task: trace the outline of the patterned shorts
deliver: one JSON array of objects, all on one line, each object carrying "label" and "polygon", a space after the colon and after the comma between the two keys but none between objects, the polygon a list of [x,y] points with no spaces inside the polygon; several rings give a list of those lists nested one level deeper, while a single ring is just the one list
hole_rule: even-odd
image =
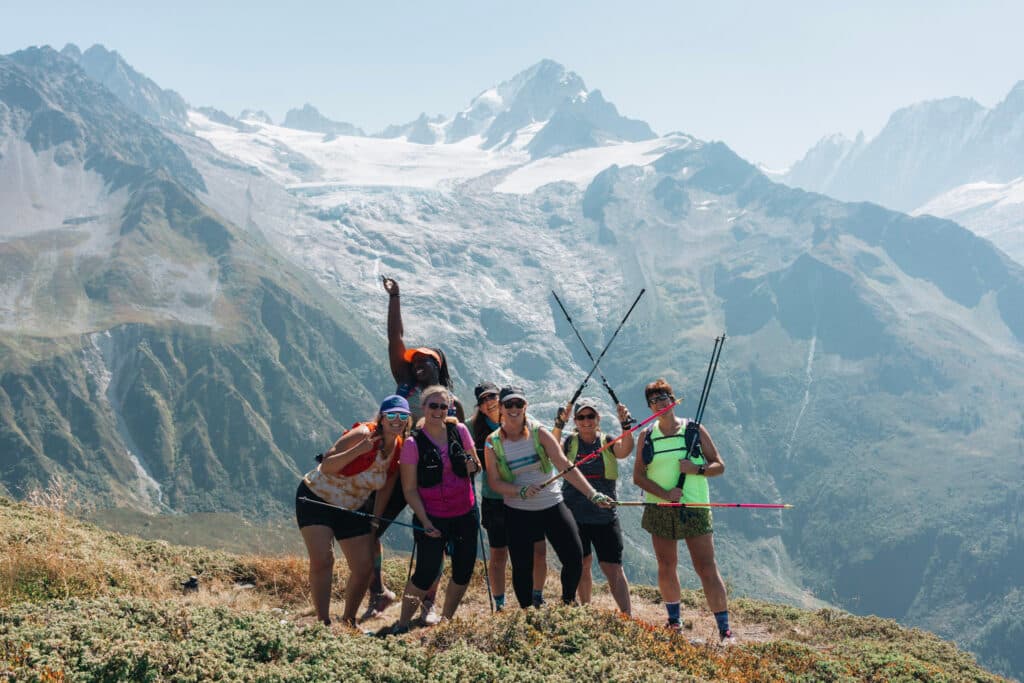
[{"label": "patterned shorts", "polygon": [[641,522],[642,528],[652,534],[663,538],[677,540],[696,537],[712,533],[712,519],[711,510],[706,508],[684,508],[645,506]]}]

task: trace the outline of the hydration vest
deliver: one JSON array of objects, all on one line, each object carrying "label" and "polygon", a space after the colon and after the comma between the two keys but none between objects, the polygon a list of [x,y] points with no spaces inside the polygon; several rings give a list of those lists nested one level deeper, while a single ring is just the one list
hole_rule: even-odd
[{"label": "hydration vest", "polygon": [[[441,484],[443,475],[443,462],[440,451],[423,429],[414,429],[412,436],[416,443],[418,452],[417,473],[417,483],[419,488],[430,488]],[[449,459],[453,472],[459,477],[467,477],[466,458],[468,457],[462,444],[460,435],[456,425],[446,422],[446,431]]]},{"label": "hydration vest", "polygon": [[[502,480],[510,483],[515,480],[506,458],[499,429],[488,435],[487,440],[495,454],[495,458],[499,476]],[[540,467],[542,472],[547,473],[551,471],[553,467],[539,438],[540,423],[531,419],[527,419],[527,426],[533,439],[534,448],[540,460]]]},{"label": "hydration vest", "polygon": [[[618,477],[618,468],[617,459],[611,449],[605,448],[601,453],[604,466],[604,479],[615,481]],[[566,455],[570,463],[575,463],[579,448],[580,441],[578,432],[575,432],[567,438],[566,442],[568,446],[566,450]],[[599,430],[597,436],[599,447],[604,444],[601,443],[605,437]]]},{"label": "hydration vest", "polygon": [[[643,432],[642,460],[647,467],[647,477],[666,490],[681,487],[683,491],[682,502],[709,502],[709,490],[706,476],[700,475],[681,475],[678,463],[686,458],[699,465],[708,463],[702,454],[691,458],[687,445],[700,436],[696,424],[688,420],[684,428],[668,436],[662,435],[658,424]],[[648,502],[660,502],[661,499],[648,492],[646,498]]]}]

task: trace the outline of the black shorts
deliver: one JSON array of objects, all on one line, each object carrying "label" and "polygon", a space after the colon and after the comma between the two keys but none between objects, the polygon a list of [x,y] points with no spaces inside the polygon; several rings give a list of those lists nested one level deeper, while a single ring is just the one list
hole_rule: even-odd
[{"label": "black shorts", "polygon": [[343,510],[305,501],[299,500],[301,496],[315,501],[326,502],[310,490],[305,481],[301,481],[296,493],[296,520],[300,529],[309,526],[326,526],[332,529],[335,537],[338,541],[371,533],[370,519]]},{"label": "black shorts", "polygon": [[592,554],[591,545],[596,552],[599,562],[622,564],[623,546],[623,537],[617,517],[613,522],[605,524],[591,524],[577,523],[578,529],[583,549],[583,556],[587,557]]},{"label": "black shorts", "polygon": [[489,547],[499,549],[508,547],[508,540],[506,526],[505,506],[503,499],[494,499],[481,497],[481,503],[482,525],[487,531]]},{"label": "black shorts", "polygon": [[[387,520],[392,520],[398,517],[407,506],[400,480],[395,482],[392,494],[380,516]],[[374,532],[376,538],[381,538],[391,524],[391,521],[385,521],[382,519]],[[380,493],[377,491],[372,494],[364,507],[365,511],[372,514],[374,506],[375,497]]]}]

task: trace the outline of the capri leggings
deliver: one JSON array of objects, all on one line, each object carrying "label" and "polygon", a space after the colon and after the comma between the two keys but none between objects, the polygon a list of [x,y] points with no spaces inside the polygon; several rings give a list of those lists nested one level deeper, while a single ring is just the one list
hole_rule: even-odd
[{"label": "capri leggings", "polygon": [[430,517],[432,523],[442,534],[440,538],[430,538],[420,531],[415,532],[417,558],[415,570],[411,578],[412,583],[420,590],[426,591],[440,575],[446,545],[451,553],[452,581],[458,585],[467,585],[472,577],[477,551],[477,542],[479,519],[477,508],[475,507],[467,513],[458,517],[448,518]]},{"label": "capri leggings", "polygon": [[561,502],[554,506],[540,511],[524,511],[506,506],[505,510],[510,562],[512,566],[512,582],[517,599],[522,609],[532,605],[533,576],[533,553],[534,543],[546,537],[554,549],[562,565],[561,573],[562,599],[565,604],[570,604],[574,601],[582,572],[582,547],[575,521],[565,504]]}]

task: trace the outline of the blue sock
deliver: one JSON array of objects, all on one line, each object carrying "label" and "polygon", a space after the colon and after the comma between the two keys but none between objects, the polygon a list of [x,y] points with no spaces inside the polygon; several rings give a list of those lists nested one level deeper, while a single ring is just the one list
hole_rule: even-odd
[{"label": "blue sock", "polygon": [[532,593],[532,602],[534,606],[539,606],[544,604],[543,590],[534,589]]},{"label": "blue sock", "polygon": [[668,615],[668,619],[670,622],[677,623],[680,621],[680,602],[676,601],[677,602],[666,602],[665,605]]},{"label": "blue sock", "polygon": [[505,594],[500,594],[498,595],[494,595],[493,597],[496,609],[503,609],[505,602]]},{"label": "blue sock", "polygon": [[714,613],[720,635],[725,635],[725,633],[729,631],[729,619],[728,610],[718,612]]}]

